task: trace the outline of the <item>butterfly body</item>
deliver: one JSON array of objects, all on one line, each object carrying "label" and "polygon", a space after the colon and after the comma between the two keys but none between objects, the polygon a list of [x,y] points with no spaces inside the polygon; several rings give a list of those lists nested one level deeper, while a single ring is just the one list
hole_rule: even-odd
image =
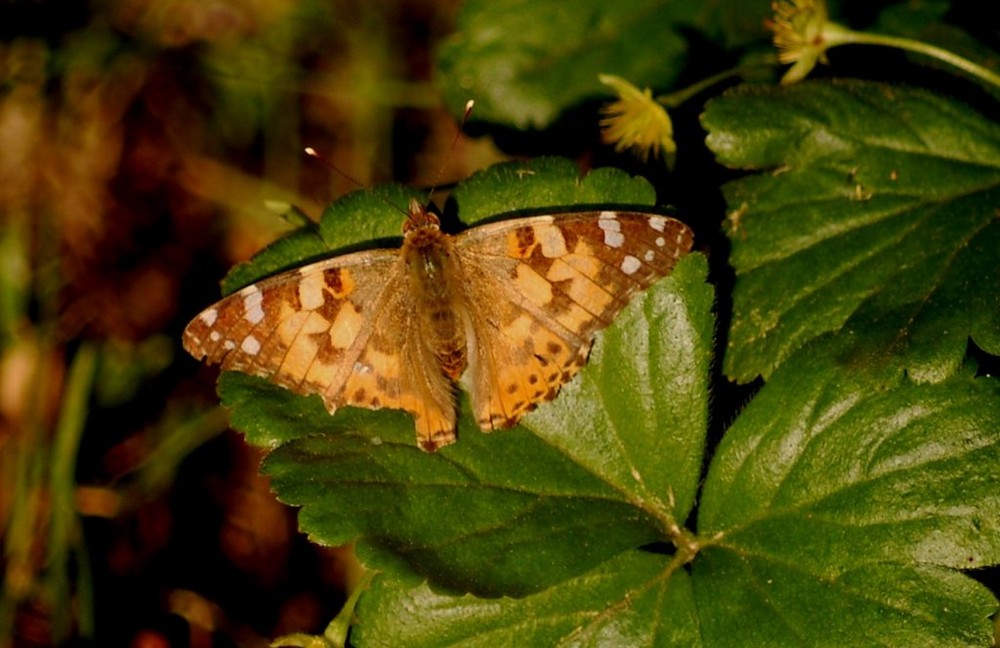
[{"label": "butterfly body", "polygon": [[466,346],[466,331],[468,327],[468,312],[464,288],[458,280],[463,276],[457,260],[451,238],[440,231],[438,219],[415,203],[411,203],[410,218],[404,226],[404,240],[400,255],[409,284],[408,289],[414,300],[415,325],[419,331],[417,336],[437,358],[443,373],[453,381],[459,378],[467,365]]},{"label": "butterfly body", "polygon": [[454,236],[441,232],[437,217],[414,202],[404,226],[404,240],[400,249],[371,250],[335,257],[282,273],[246,287],[203,311],[184,331],[184,347],[197,358],[205,357],[227,369],[259,375],[300,394],[319,394],[331,413],[341,406],[402,409],[414,415],[418,445],[429,452],[456,440],[455,382],[462,378],[479,425],[484,431],[510,427],[539,403],[553,398],[585,363],[595,332],[608,325],[634,294],[667,274],[692,245],[692,230],[675,219],[642,212],[581,212],[502,221],[474,227]]}]

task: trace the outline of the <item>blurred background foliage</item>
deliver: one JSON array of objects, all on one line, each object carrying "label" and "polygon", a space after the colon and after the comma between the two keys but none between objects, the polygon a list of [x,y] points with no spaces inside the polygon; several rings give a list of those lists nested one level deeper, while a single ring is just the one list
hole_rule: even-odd
[{"label": "blurred background foliage", "polygon": [[0,5],[0,519],[2,587],[0,591],[0,646],[41,646],[96,641],[101,645],[266,645],[268,637],[299,630],[320,630],[336,613],[358,572],[348,550],[316,548],[295,532],[294,512],[277,503],[257,471],[258,455],[231,432],[214,396],[214,372],[181,355],[178,336],[187,319],[216,297],[223,272],[291,227],[275,210],[292,203],[314,219],[329,200],[357,186],[301,152],[309,144],[364,186],[391,179],[427,185],[445,159],[444,178],[457,179],[499,157],[492,145],[464,139],[447,155],[456,127],[430,82],[433,42],[450,30],[457,2],[332,0],[109,0],[92,2],[7,2]]}]

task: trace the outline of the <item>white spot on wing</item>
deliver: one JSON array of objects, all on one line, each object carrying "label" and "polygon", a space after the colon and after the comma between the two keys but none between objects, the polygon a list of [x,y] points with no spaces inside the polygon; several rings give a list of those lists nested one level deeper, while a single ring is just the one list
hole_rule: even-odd
[{"label": "white spot on wing", "polygon": [[264,319],[264,312],[262,308],[262,302],[263,296],[261,292],[255,289],[255,290],[246,294],[244,298],[245,319],[252,324],[257,324]]},{"label": "white spot on wing", "polygon": [[666,222],[666,218],[658,216],[651,216],[649,219],[649,226],[656,231],[663,232],[665,229]]},{"label": "white spot on wing", "polygon": [[620,267],[624,274],[629,275],[633,274],[641,267],[641,263],[639,259],[630,255],[626,255],[623,259]]},{"label": "white spot on wing", "polygon": [[261,350],[261,343],[252,335],[248,335],[243,341],[240,348],[243,352],[249,355],[256,355]]},{"label": "white spot on wing", "polygon": [[223,344],[223,348],[228,351],[235,349],[235,343],[231,340],[226,340]]},{"label": "white spot on wing", "polygon": [[550,226],[544,227],[536,227],[535,231],[538,235],[543,256],[547,258],[556,258],[564,256],[567,252],[564,238],[559,228]]},{"label": "white spot on wing", "polygon": [[644,256],[645,261],[648,263],[653,261],[655,257],[655,253],[651,250],[647,250]]},{"label": "white spot on wing", "polygon": [[209,335],[209,337],[210,341],[215,342],[219,341],[221,337],[220,333],[217,331],[211,331]]},{"label": "white spot on wing", "polygon": [[208,327],[212,327],[217,320],[218,312],[216,308],[209,308],[201,313],[199,317]]},{"label": "white spot on wing", "polygon": [[665,245],[665,241],[664,237],[660,236],[662,237],[657,237],[656,241],[655,239],[655,243],[658,247],[662,247]]},{"label": "white spot on wing", "polygon": [[325,278],[322,272],[300,272],[301,278],[298,285],[298,295],[302,308],[306,310],[315,310],[323,306],[325,299],[323,291],[325,284]]},{"label": "white spot on wing", "polygon": [[598,222],[599,226],[604,232],[604,243],[610,247],[614,248],[618,248],[622,246],[624,242],[624,237],[621,231],[621,224],[617,219],[613,212],[602,212]]}]

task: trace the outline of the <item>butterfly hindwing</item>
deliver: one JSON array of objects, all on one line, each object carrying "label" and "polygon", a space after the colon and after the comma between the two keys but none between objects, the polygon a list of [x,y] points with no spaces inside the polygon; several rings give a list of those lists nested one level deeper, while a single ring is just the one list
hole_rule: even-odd
[{"label": "butterfly hindwing", "polygon": [[371,330],[353,364],[353,370],[341,388],[342,395],[336,399],[341,403],[374,409],[386,407],[401,409],[414,415],[417,440],[421,448],[429,450],[454,442],[456,417],[453,383],[440,371],[437,359],[420,338],[420,330],[416,323],[415,303],[406,286],[397,280],[392,285],[390,298],[378,306],[370,321]]}]

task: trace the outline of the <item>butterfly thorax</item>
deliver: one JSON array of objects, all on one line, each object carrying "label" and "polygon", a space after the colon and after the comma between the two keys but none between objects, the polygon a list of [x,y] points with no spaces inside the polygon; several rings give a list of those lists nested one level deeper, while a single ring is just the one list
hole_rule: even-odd
[{"label": "butterfly thorax", "polygon": [[416,307],[414,311],[420,339],[438,359],[444,374],[456,381],[466,367],[466,342],[463,288],[459,280],[462,276],[450,236],[440,231],[437,217],[421,209],[421,213],[415,214],[411,205],[411,217],[404,228],[405,236],[401,256],[406,269],[410,292]]}]

